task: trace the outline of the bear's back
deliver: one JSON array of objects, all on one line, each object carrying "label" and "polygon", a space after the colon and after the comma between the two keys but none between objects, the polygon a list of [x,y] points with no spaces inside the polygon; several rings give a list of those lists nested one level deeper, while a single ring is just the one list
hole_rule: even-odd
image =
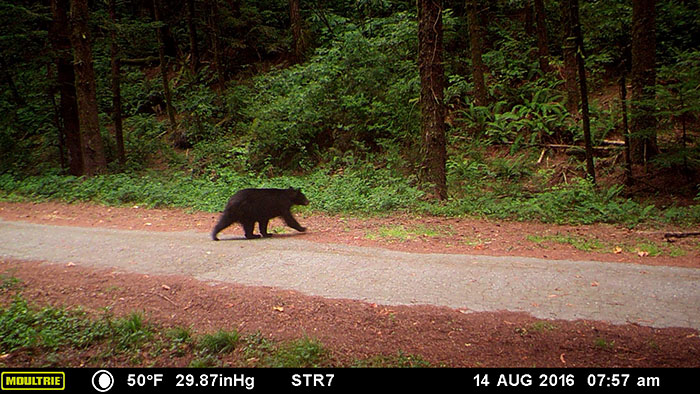
[{"label": "bear's back", "polygon": [[260,189],[250,188],[248,189],[243,189],[235,193],[230,199],[227,205],[229,209],[237,211],[238,216],[242,216],[250,218],[267,217],[273,217],[279,215],[281,212],[288,211],[292,204],[287,190],[283,189]]}]

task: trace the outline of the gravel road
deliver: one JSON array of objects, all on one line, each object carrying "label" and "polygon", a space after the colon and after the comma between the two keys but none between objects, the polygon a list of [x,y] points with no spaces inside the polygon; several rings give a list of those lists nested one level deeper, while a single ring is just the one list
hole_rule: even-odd
[{"label": "gravel road", "polygon": [[354,299],[378,304],[397,305],[427,304],[445,306],[468,312],[509,310],[526,312],[538,318],[575,320],[580,319],[600,320],[617,324],[632,323],[655,327],[686,327],[700,329],[700,270],[695,269],[584,261],[548,260],[520,257],[498,257],[446,254],[417,254],[354,246],[307,242],[302,234],[279,235],[267,240],[224,239],[218,242],[210,241],[208,234],[193,232],[156,232],[44,225],[0,220],[0,257],[74,264],[100,268],[110,268],[137,273],[189,275],[201,280],[230,282],[245,285],[278,287],[324,297]]}]

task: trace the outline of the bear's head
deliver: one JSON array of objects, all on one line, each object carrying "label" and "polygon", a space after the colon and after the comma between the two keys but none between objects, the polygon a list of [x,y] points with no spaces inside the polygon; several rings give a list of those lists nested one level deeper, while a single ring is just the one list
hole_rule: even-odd
[{"label": "bear's head", "polygon": [[310,203],[309,202],[305,195],[302,193],[300,189],[296,189],[292,187],[291,186],[288,190],[289,195],[291,200],[293,204],[298,205],[307,205]]}]

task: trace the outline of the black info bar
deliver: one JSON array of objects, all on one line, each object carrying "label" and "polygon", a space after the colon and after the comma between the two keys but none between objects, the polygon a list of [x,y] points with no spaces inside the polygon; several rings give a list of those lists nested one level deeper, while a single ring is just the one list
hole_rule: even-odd
[{"label": "black info bar", "polygon": [[184,368],[57,368],[53,369],[2,369],[2,391],[60,391],[74,393],[189,393],[275,392],[287,393],[392,392],[403,390],[414,392],[539,392],[583,392],[600,393],[669,392],[695,386],[697,369],[661,368],[657,369],[599,368],[445,368],[413,369],[349,368],[291,369],[217,368],[212,369]]}]

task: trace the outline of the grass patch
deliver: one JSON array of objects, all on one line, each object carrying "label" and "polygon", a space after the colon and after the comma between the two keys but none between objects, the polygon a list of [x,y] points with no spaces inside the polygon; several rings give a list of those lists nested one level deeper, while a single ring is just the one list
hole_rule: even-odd
[{"label": "grass patch", "polygon": [[21,288],[22,284],[21,280],[17,278],[12,275],[0,274],[0,292],[10,291],[17,290]]},{"label": "grass patch", "polygon": [[358,360],[352,367],[365,368],[428,368],[433,367],[431,363],[419,356],[407,354],[399,352],[395,355],[382,355],[369,358],[365,360]]},{"label": "grass patch", "polygon": [[207,354],[220,354],[233,352],[240,341],[240,334],[236,331],[219,330],[216,333],[203,335],[197,342],[197,348]]},{"label": "grass patch", "polygon": [[526,327],[519,327],[515,329],[515,332],[520,335],[523,336],[536,333],[543,333],[555,330],[557,326],[546,321],[537,321]]},{"label": "grass patch", "polygon": [[312,338],[304,337],[304,338],[281,344],[265,358],[265,364],[270,367],[291,368],[302,368],[319,367],[323,365],[328,361],[330,353],[320,342]]},{"label": "grass patch", "polygon": [[566,235],[557,234],[555,235],[540,236],[536,235],[529,235],[526,237],[528,241],[539,244],[544,244],[550,242],[570,245],[579,250],[590,252],[591,251],[611,250],[610,246],[595,239],[591,239],[583,237],[579,237]]},{"label": "grass patch", "polygon": [[49,351],[53,351],[65,346],[80,348],[84,348],[94,341],[105,338],[110,332],[108,326],[102,322],[94,322],[85,318],[84,313],[77,311],[69,311],[59,308],[48,307],[40,309],[31,308],[27,302],[22,297],[16,296],[9,306],[0,308],[0,352],[4,354],[18,350],[44,349]]},{"label": "grass patch", "polygon": [[687,255],[687,251],[681,247],[674,245],[659,244],[651,241],[639,241],[629,240],[626,244],[616,245],[589,238],[569,235],[556,234],[543,236],[535,235],[530,235],[526,236],[527,240],[546,248],[548,243],[552,243],[570,245],[579,250],[587,252],[596,252],[619,253],[623,251],[636,254],[643,256],[655,257],[665,255],[672,257],[679,257]]},{"label": "grass patch", "polygon": [[607,340],[603,338],[596,338],[594,342],[594,346],[597,348],[605,350],[609,350],[613,349],[615,345],[615,341],[613,340]]},{"label": "grass patch", "polygon": [[127,350],[135,349],[140,347],[154,336],[154,328],[145,322],[144,314],[134,312],[123,318],[118,319],[111,324],[111,319],[107,318],[107,323],[111,326],[113,334],[113,339],[118,349]]},{"label": "grass patch", "polygon": [[[289,368],[334,367],[360,366],[365,367],[427,367],[431,365],[420,357],[399,352],[396,356],[375,356],[365,360],[355,360],[346,365],[335,362],[330,350],[315,338],[305,337],[290,341],[277,342],[264,338],[261,332],[243,336],[236,331],[219,330],[211,334],[193,335],[191,328],[177,327],[163,328],[147,321],[142,313],[136,312],[115,320],[108,312],[94,319],[82,311],[51,307],[39,308],[30,304],[19,294],[7,306],[0,306],[0,354],[13,353],[13,359],[23,358],[31,360],[31,366],[76,366],[85,364],[135,366],[153,366],[156,359],[163,360],[163,354],[174,366],[186,359],[186,365],[196,368],[231,366]],[[7,367],[4,362],[0,359],[0,367]]]},{"label": "grass patch", "polygon": [[406,226],[400,225],[396,225],[392,226],[385,226],[381,227],[376,230],[370,231],[365,234],[365,238],[372,240],[384,239],[393,240],[406,241],[422,237],[437,237],[442,234],[438,229],[426,226],[419,226],[407,228]]},{"label": "grass patch", "polygon": [[653,257],[659,256],[663,254],[663,249],[656,244],[651,242],[642,242],[644,243],[637,244],[634,249],[636,253],[647,255]]}]

